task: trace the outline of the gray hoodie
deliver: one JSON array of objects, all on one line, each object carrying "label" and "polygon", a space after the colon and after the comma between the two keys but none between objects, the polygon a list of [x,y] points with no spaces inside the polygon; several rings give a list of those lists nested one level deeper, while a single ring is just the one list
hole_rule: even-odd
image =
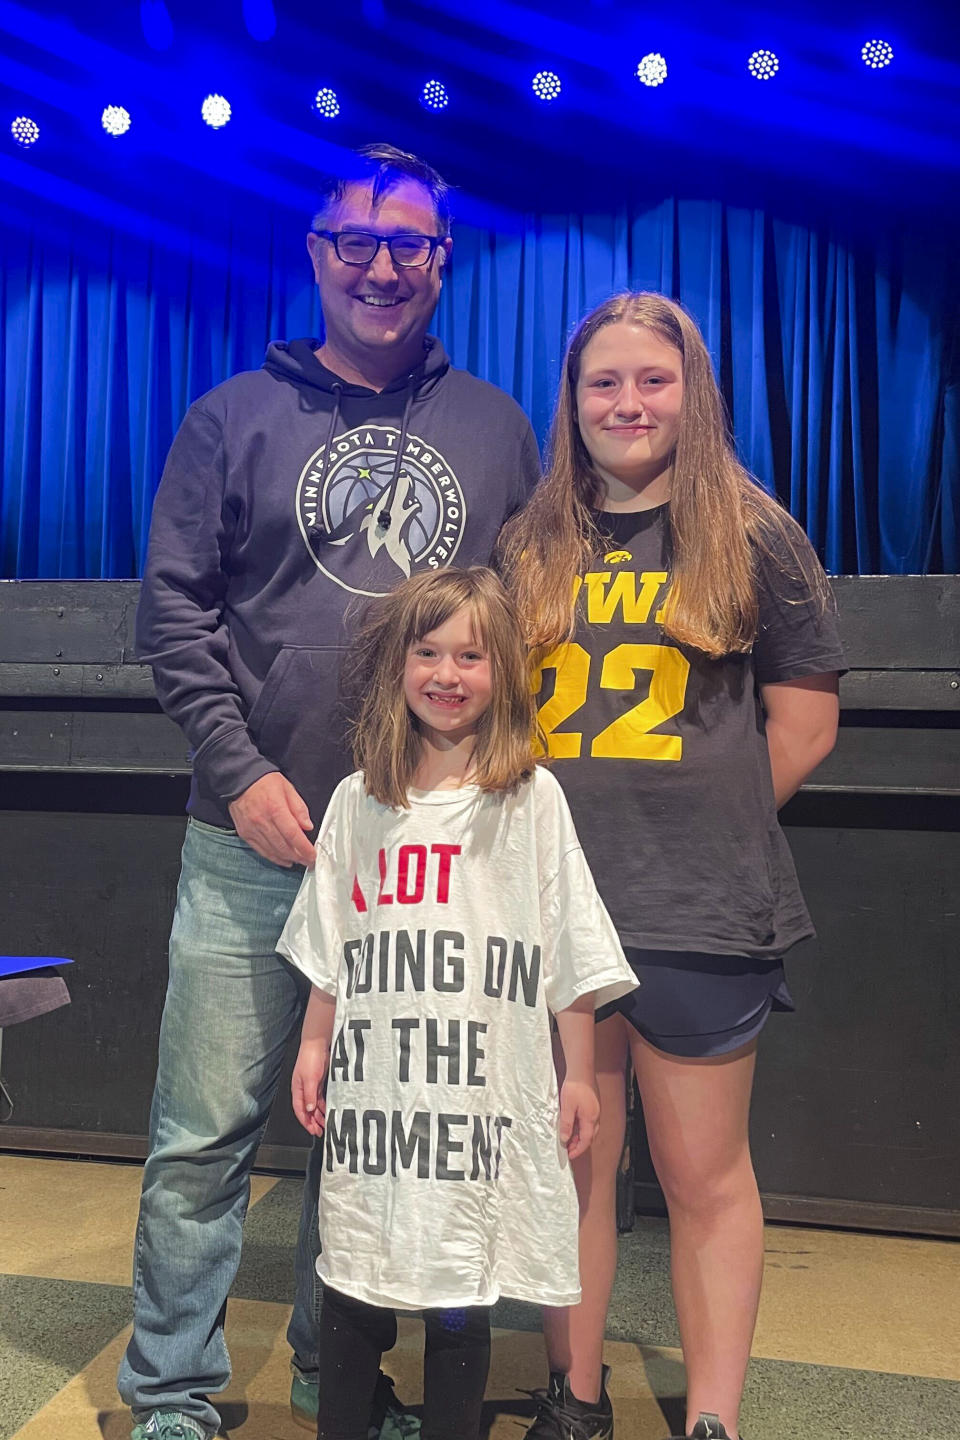
[{"label": "gray hoodie", "polygon": [[137,654],[152,667],[160,704],[183,729],[194,755],[189,813],[210,824],[230,826],[227,803],[264,774],[279,770],[296,786],[318,824],[335,785],[349,770],[337,701],[340,656],[365,598],[386,593],[407,575],[426,568],[488,563],[503,522],[522,506],[540,475],[539,456],[530,424],[519,406],[501,390],[451,366],[439,340],[428,336],[423,364],[379,393],[343,381],[315,359],[315,339],[271,344],[262,369],[238,374],[193,403],[171,447],[155,502],[137,625]]}]

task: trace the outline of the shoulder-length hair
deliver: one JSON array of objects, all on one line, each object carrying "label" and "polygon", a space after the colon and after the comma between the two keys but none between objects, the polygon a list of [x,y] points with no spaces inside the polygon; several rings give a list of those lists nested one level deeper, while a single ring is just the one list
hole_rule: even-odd
[{"label": "shoulder-length hair", "polygon": [[344,694],[350,716],[354,764],[364,772],[366,792],[385,805],[404,809],[422,756],[419,722],[406,703],[403,684],[408,649],[465,607],[470,611],[476,641],[489,655],[492,685],[491,703],[480,720],[473,759],[473,778],[483,791],[513,791],[534,772],[535,704],[530,685],[527,649],[518,612],[497,576],[486,566],[423,572],[412,577],[366,609],[343,669]]},{"label": "shoulder-length hair", "polygon": [[605,488],[582,441],[577,418],[576,393],[585,348],[602,328],[620,322],[644,327],[680,353],[684,394],[671,481],[669,512],[671,579],[662,619],[666,634],[713,657],[750,650],[756,637],[758,608],[754,547],[776,556],[824,608],[830,595],[824,574],[806,544],[802,530],[776,499],[767,494],[739,463],[730,440],[725,409],[706,346],[695,323],[679,305],[657,293],[627,292],[613,296],[585,317],[575,331],[567,349],[549,441],[546,475],[523,512],[509,521],[500,538],[500,569],[522,615],[530,644],[540,658],[572,635],[574,624],[574,582],[607,542],[592,514],[601,506]]}]

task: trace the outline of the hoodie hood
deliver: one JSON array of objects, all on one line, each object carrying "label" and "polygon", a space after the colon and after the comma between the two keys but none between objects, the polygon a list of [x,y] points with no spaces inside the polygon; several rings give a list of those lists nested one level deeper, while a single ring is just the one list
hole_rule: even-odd
[{"label": "hoodie hood", "polygon": [[416,399],[426,399],[440,382],[450,367],[450,362],[441,341],[437,337],[428,335],[424,340],[424,360],[411,371],[401,373],[380,392],[343,380],[318,360],[315,353],[323,343],[317,338],[296,339],[292,341],[272,342],[268,347],[263,368],[278,379],[319,391],[326,395],[340,393],[342,398],[363,400],[380,399],[412,390]]}]

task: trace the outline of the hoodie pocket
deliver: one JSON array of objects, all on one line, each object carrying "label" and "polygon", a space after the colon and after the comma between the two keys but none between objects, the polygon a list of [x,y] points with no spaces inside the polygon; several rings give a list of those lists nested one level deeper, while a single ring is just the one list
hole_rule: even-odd
[{"label": "hoodie pocket", "polygon": [[339,700],[339,669],[345,650],[336,646],[287,646],[281,648],[269,670],[260,692],[248,716],[248,729],[260,752],[279,767],[295,785],[306,774],[313,774],[335,755],[346,755],[345,719]]}]

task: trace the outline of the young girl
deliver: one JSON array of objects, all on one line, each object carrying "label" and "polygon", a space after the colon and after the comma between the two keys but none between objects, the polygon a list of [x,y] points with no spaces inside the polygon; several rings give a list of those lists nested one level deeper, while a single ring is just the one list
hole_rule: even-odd
[{"label": "young girl", "polygon": [[673,1288],[687,1372],[687,1434],[735,1438],[763,1264],[762,1214],[748,1146],[747,1118],[758,1035],[771,1009],[793,1008],[781,963],[785,951],[812,930],[776,812],[832,747],[838,726],[837,677],[843,665],[826,580],[801,529],[741,468],[732,451],[708,352],[695,325],[681,308],[658,294],[624,294],[607,301],[584,320],[569,345],[552,432],[548,474],[525,511],[509,523],[502,538],[504,575],[518,602],[539,666],[540,722],[601,892],[642,986],[642,1003],[629,995],[597,1026],[597,1075],[605,1124],[587,1162],[573,1162],[581,1203],[581,1304],[545,1315],[551,1387],[527,1440],[611,1440],[614,1428],[600,1370],[604,1325],[616,1264],[615,1183],[624,1130],[624,1070],[629,1050],[642,1097],[649,1145],[670,1216]]},{"label": "young girl", "polygon": [[[636,984],[586,866],[559,786],[532,758],[535,718],[525,647],[517,615],[493,572],[476,568],[419,574],[371,607],[348,664],[347,689],[358,698],[353,752],[359,770],[338,786],[320,828],[314,869],[306,877],[278,947],[313,981],[292,1088],[296,1116],[311,1134],[326,1133],[318,1269],[325,1288],[320,1334],[319,1440],[365,1440],[380,1357],[396,1341],[395,1309],[424,1309],[426,1328],[422,1440],[468,1440],[477,1436],[489,1358],[489,1308],[501,1294],[562,1307],[578,1300],[577,1200],[567,1160],[584,1155],[594,1136],[599,1113],[593,1073],[594,1008],[622,997]],[[566,1069],[558,1100],[549,1014],[555,1017]]]}]

